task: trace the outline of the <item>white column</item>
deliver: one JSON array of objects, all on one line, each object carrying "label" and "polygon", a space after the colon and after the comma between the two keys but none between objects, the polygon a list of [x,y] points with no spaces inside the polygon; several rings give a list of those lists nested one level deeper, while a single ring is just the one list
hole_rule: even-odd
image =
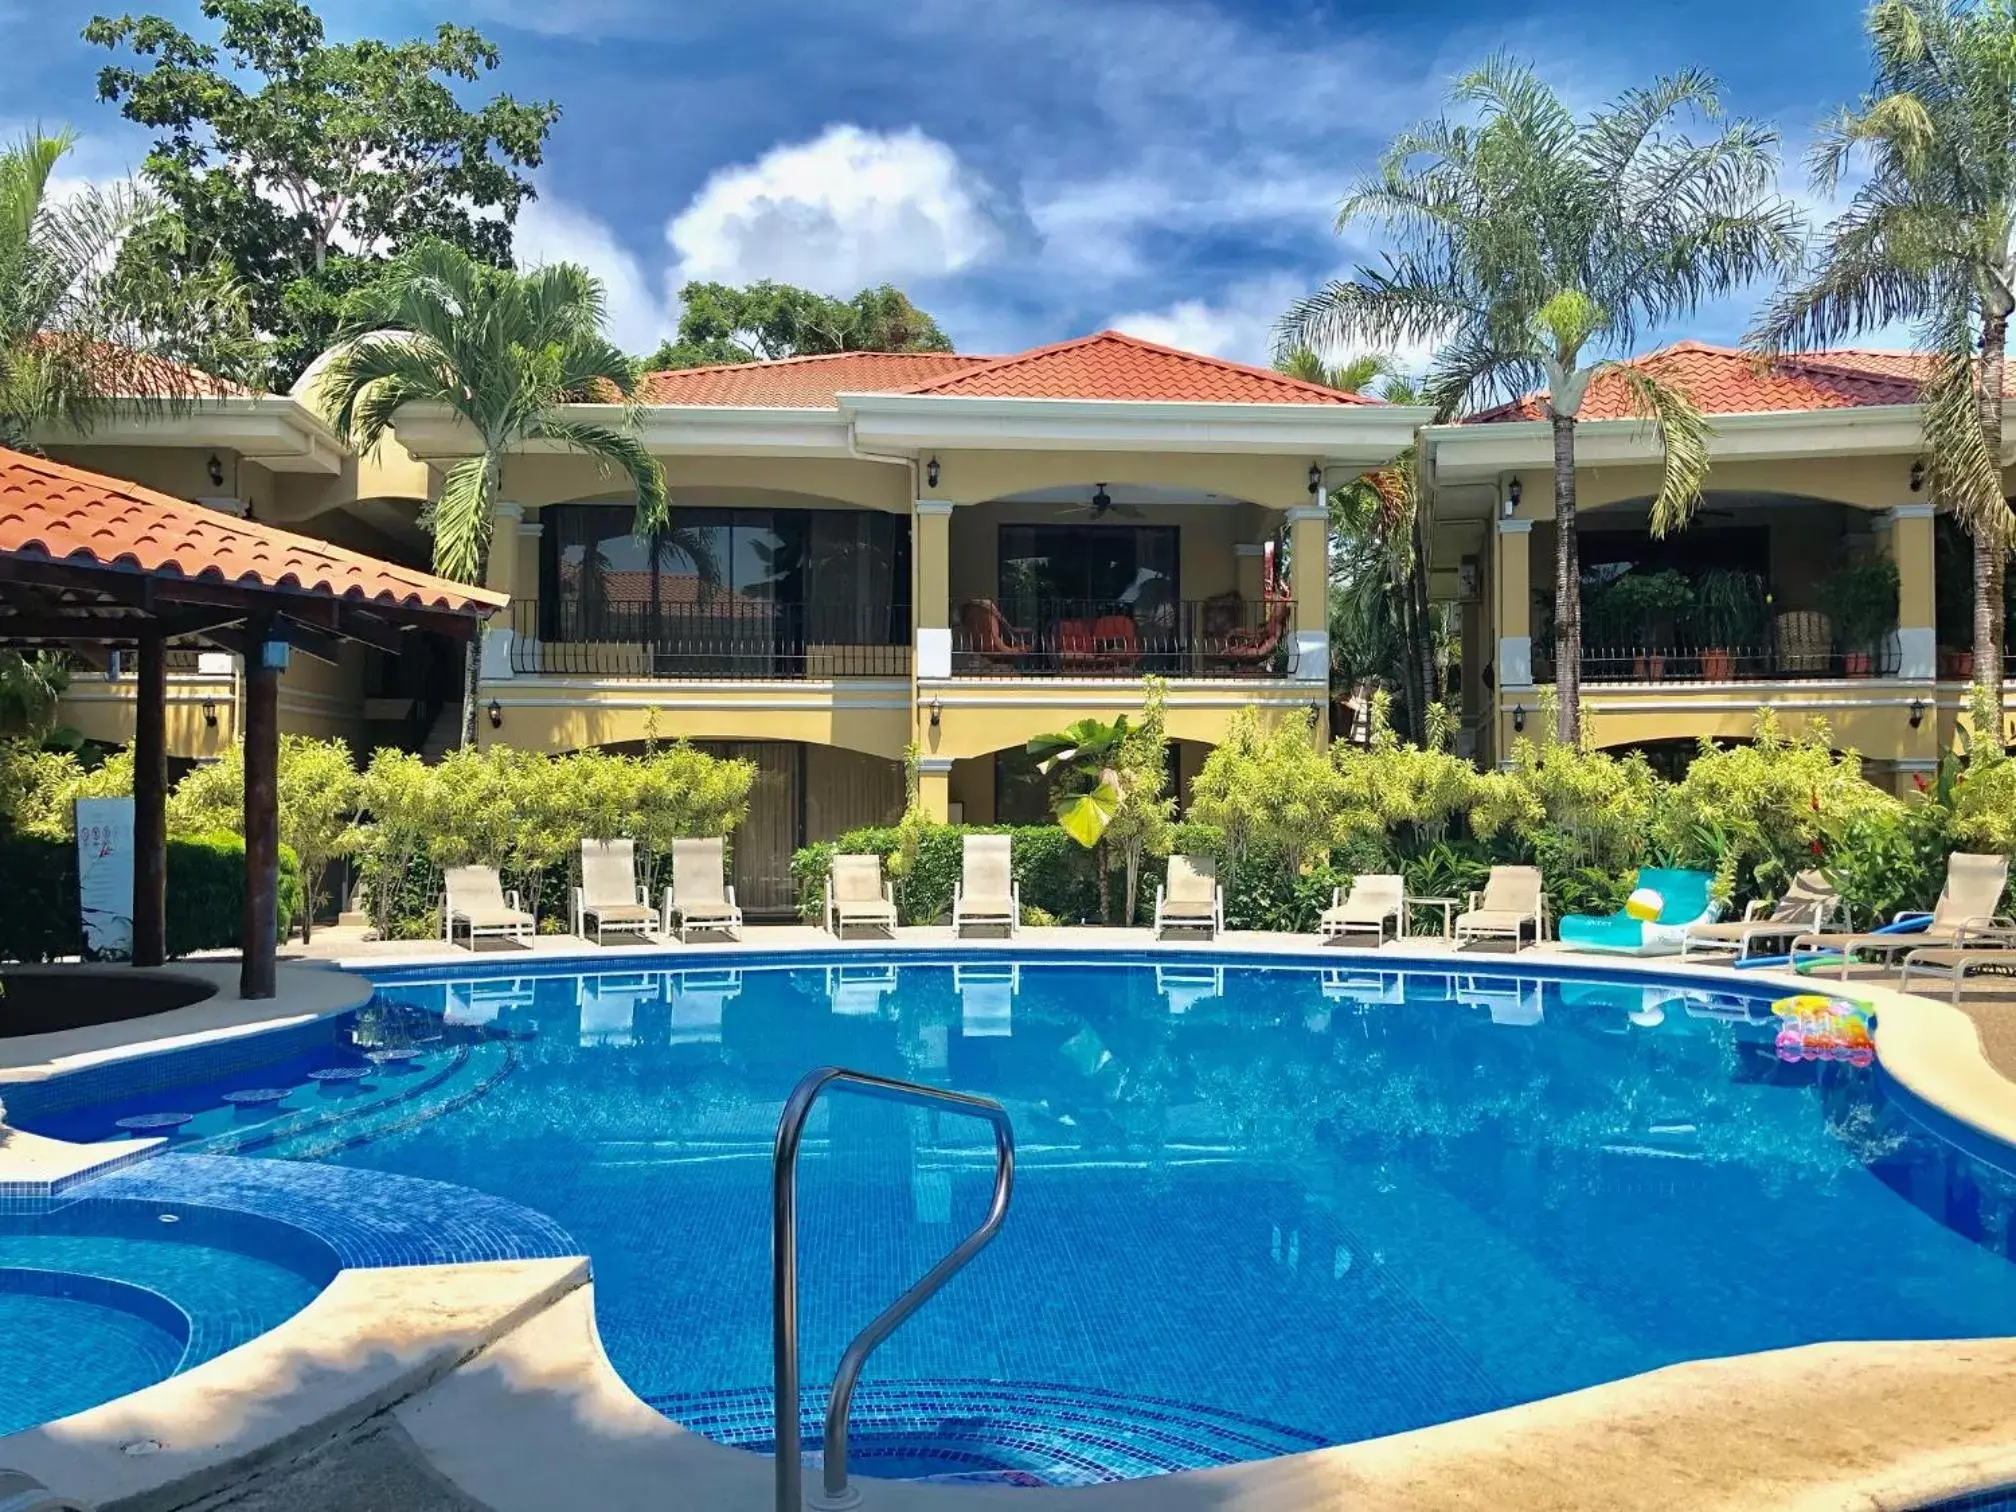
[{"label": "white column", "polygon": [[1497,570],[1493,583],[1498,625],[1497,683],[1500,690],[1529,689],[1532,685],[1530,606],[1531,583],[1530,538],[1533,523],[1531,519],[1501,518],[1496,522]]},{"label": "white column", "polygon": [[1290,574],[1295,603],[1295,681],[1327,685],[1329,678],[1328,587],[1328,515],[1325,489],[1317,488],[1311,505],[1290,507],[1285,513],[1290,535]]},{"label": "white column", "polygon": [[[492,508],[492,531],[486,574],[486,585],[512,598],[516,593],[520,527],[523,522],[524,508],[516,502],[496,501]],[[502,623],[490,622],[482,632],[479,675],[482,680],[508,680],[513,676],[512,653],[514,634],[510,617],[515,611],[515,606],[509,606],[501,613]]]},{"label": "white column", "polygon": [[919,499],[914,505],[913,547],[918,595],[913,610],[915,618],[915,676],[920,679],[942,679],[952,675],[952,635],[950,627],[949,528],[953,505],[951,500]]},{"label": "white column", "polygon": [[1934,508],[1930,503],[1913,501],[1893,507],[1879,521],[1879,528],[1887,531],[1886,550],[1898,564],[1900,585],[1898,644],[1898,675],[1903,679],[1932,680],[1937,669],[1934,551]]}]

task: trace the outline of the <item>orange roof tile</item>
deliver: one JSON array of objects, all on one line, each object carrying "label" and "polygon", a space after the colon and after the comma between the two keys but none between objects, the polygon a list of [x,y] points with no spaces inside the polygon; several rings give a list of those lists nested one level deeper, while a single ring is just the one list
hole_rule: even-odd
[{"label": "orange roof tile", "polygon": [[253,521],[242,520],[144,487],[10,450],[0,449],[0,553],[85,565],[127,566],[145,572],[357,602],[464,612],[484,612],[507,603],[505,595],[455,583]]},{"label": "orange roof tile", "polygon": [[[1767,361],[1740,349],[1685,340],[1636,360],[1638,365],[1688,392],[1707,415],[1822,410],[1915,403],[1932,359],[1916,352],[1837,349],[1790,355]],[[1623,379],[1613,372],[1593,380],[1578,417],[1582,420],[1638,418]],[[1545,419],[1543,390],[1469,418],[1468,424]]]},{"label": "orange roof tile", "polygon": [[832,408],[839,392],[899,391],[961,369],[991,363],[994,358],[946,353],[845,353],[653,372],[645,376],[640,397],[648,404],[751,407]]},{"label": "orange roof tile", "polygon": [[941,353],[849,353],[660,372],[645,375],[641,396],[650,405],[836,407],[839,393],[862,393],[1180,402],[1374,404],[1379,401],[1294,379],[1273,371],[1170,348],[1110,330],[1004,357]]},{"label": "orange roof tile", "polygon": [[908,390],[920,395],[1183,402],[1354,404],[1374,404],[1380,401],[1292,378],[1276,372],[1156,344],[1108,329],[1086,337],[1039,348],[944,376]]}]

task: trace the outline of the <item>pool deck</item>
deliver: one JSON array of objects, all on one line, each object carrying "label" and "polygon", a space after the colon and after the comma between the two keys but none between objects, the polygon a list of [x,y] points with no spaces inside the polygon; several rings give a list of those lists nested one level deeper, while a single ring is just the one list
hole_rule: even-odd
[{"label": "pool deck", "polygon": [[[315,1303],[280,1328],[193,1371],[78,1416],[0,1441],[0,1462],[104,1508],[166,1512],[221,1490],[308,1512],[358,1505],[329,1495],[353,1455],[359,1476],[382,1473],[387,1455],[441,1488],[440,1504],[528,1512],[577,1505],[591,1483],[597,1508],[759,1512],[772,1506],[769,1462],[680,1430],[643,1403],[616,1376],[597,1340],[584,1260],[535,1260],[343,1271]],[[1494,1413],[1366,1443],[1148,1480],[1066,1490],[956,1488],[863,1480],[869,1512],[949,1512],[995,1506],[1059,1512],[1569,1512],[1889,1512],[2016,1481],[2016,1339],[1827,1345],[1685,1364]],[[325,931],[283,971],[281,996],[259,1005],[218,998],[60,1043],[0,1042],[0,1098],[8,1081],[341,1011],[368,996],[358,980],[316,964],[445,963],[518,956],[540,971],[655,953],[712,961],[759,953],[946,950],[951,931],[925,928],[841,944],[809,926],[752,927],[743,943],[606,947],[555,937],[472,952],[434,942],[365,943],[354,931]],[[1904,1090],[1973,1131],[2016,1146],[2016,1087],[1990,1059],[1980,1010],[1899,995],[1869,978],[1841,984],[1766,973],[1742,974],[1796,991],[1844,990],[1876,1007],[1879,1063]],[[1014,941],[965,941],[959,949],[1257,953],[1308,962],[1448,970],[1454,954],[1432,939],[1374,950],[1323,946],[1312,937],[1228,932],[1213,947],[1154,943],[1146,930],[1028,929]],[[0,1191],[61,1164],[60,1143],[17,1134],[0,1139]],[[1605,971],[1729,979],[1726,971],[1663,960],[1573,957]],[[215,973],[228,989],[236,968],[213,960],[168,969]],[[1510,964],[1506,952],[1464,952],[1487,972]],[[1567,963],[1551,948],[1526,957],[1532,965]],[[2016,1010],[2006,1040],[2016,1055]]]}]

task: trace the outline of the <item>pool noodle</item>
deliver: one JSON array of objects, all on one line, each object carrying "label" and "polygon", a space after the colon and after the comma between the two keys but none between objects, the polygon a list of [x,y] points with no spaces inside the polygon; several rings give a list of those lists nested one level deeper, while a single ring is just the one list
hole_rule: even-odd
[{"label": "pool noodle", "polygon": [[[1795,966],[1792,957],[1788,955],[1746,958],[1733,963],[1736,969],[1779,969],[1790,968],[1802,971],[1841,963],[1839,953],[1808,955]],[[1875,935],[1920,933],[1927,929],[1933,917],[1930,913],[1914,915],[1864,932]]]}]

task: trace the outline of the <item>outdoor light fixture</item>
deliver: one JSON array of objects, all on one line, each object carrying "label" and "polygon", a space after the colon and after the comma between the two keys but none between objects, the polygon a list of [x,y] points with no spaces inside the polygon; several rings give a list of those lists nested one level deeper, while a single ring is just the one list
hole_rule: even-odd
[{"label": "outdoor light fixture", "polygon": [[1322,482],[1322,468],[1320,463],[1312,462],[1308,472],[1308,491],[1312,496],[1318,493]]},{"label": "outdoor light fixture", "polygon": [[202,714],[206,727],[213,729],[217,727],[218,721],[217,707],[214,700],[206,698],[202,705]]},{"label": "outdoor light fixture", "polygon": [[1524,731],[1526,720],[1526,712],[1522,704],[1517,704],[1513,712],[1513,726],[1515,733]]},{"label": "outdoor light fixture", "polygon": [[214,452],[208,456],[207,465],[208,476],[213,486],[221,487],[224,483],[225,473],[223,465],[218,455]]},{"label": "outdoor light fixture", "polygon": [[926,473],[927,486],[934,491],[938,487],[940,476],[940,462],[935,456],[927,462]]},{"label": "outdoor light fixture", "polygon": [[940,700],[934,697],[929,706],[929,725],[933,730],[940,729],[942,716],[942,704]]},{"label": "outdoor light fixture", "polygon": [[1909,487],[1911,492],[1916,493],[1922,490],[1926,475],[1926,468],[1922,459],[1916,459],[1912,464],[1909,475]]},{"label": "outdoor light fixture", "polygon": [[493,729],[501,728],[503,713],[500,703],[494,697],[488,705],[487,711],[490,724]]},{"label": "outdoor light fixture", "polygon": [[1925,705],[1922,699],[1914,699],[1909,707],[1908,723],[1910,728],[1915,730],[1921,726],[1925,712]]},{"label": "outdoor light fixture", "polygon": [[1508,484],[1505,497],[1505,517],[1510,518],[1520,505],[1523,495],[1523,484],[1516,475]]}]

